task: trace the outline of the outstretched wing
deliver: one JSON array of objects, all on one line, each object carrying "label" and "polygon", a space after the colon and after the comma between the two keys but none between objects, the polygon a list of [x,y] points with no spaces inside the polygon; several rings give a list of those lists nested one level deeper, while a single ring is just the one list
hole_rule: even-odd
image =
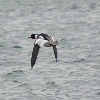
[{"label": "outstretched wing", "polygon": [[34,44],[33,52],[32,53],[31,63],[31,67],[32,69],[36,61],[39,50],[40,47],[37,43],[36,45]]},{"label": "outstretched wing", "polygon": [[53,48],[56,61],[57,63],[57,49],[55,44],[53,47]]}]

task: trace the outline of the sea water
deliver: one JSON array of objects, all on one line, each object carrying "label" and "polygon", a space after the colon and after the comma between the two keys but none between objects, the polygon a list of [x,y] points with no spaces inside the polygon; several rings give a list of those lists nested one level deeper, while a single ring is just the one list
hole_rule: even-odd
[{"label": "sea water", "polygon": [[[0,0],[0,100],[100,100],[100,1],[98,0]],[[27,38],[32,34],[39,34],[41,33],[45,33],[53,36],[55,40],[58,40],[59,44],[57,47],[58,51],[58,62],[56,63],[54,56],[52,47],[50,48],[42,47],[39,52],[37,61],[33,69],[31,71],[31,57],[34,44],[34,40]]]}]

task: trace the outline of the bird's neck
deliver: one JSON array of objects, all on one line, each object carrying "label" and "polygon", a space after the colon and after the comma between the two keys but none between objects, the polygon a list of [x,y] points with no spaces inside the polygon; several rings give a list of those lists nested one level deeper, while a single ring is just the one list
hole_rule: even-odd
[{"label": "bird's neck", "polygon": [[38,34],[35,34],[35,39],[37,39]]}]

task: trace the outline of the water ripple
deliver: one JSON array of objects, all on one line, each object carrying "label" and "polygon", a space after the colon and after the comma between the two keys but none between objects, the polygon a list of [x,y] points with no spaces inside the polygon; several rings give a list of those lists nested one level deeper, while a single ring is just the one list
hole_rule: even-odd
[{"label": "water ripple", "polygon": [[11,48],[22,48],[24,47],[18,46],[14,46]]},{"label": "water ripple", "polygon": [[16,71],[12,71],[12,72],[5,75],[10,75],[18,73],[16,74],[22,74],[24,72],[21,70],[17,70]]}]

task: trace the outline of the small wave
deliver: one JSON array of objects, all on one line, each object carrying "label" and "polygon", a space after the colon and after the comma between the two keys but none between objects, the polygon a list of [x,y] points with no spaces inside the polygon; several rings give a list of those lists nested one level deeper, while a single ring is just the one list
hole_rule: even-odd
[{"label": "small wave", "polygon": [[2,45],[0,45],[0,47],[5,47]]},{"label": "small wave", "polygon": [[90,4],[89,8],[90,6],[90,9],[95,10],[97,6],[97,4],[95,3],[91,3],[93,4]]},{"label": "small wave", "polygon": [[21,74],[23,71],[19,70],[15,71],[10,72],[12,73],[5,74],[7,75],[11,75],[17,73]]},{"label": "small wave", "polygon": [[77,9],[78,7],[78,6],[75,2],[73,5],[72,3],[71,9]]},{"label": "small wave", "polygon": [[49,85],[51,87],[57,86],[55,82],[54,81],[50,81],[45,84]]},{"label": "small wave", "polygon": [[47,82],[46,84],[50,84],[54,85],[56,83],[52,81],[51,82]]},{"label": "small wave", "polygon": [[23,48],[20,46],[13,46],[13,48]]},{"label": "small wave", "polygon": [[46,91],[48,89],[42,89],[42,91]]},{"label": "small wave", "polygon": [[19,87],[26,87],[27,85],[27,83],[24,83],[18,86]]},{"label": "small wave", "polygon": [[66,60],[64,63],[68,63]]},{"label": "small wave", "polygon": [[84,62],[86,60],[83,58],[79,59],[79,58],[75,60],[70,61],[72,60],[68,61],[64,61],[63,63],[75,63]]},{"label": "small wave", "polygon": [[73,62],[82,62],[86,59],[82,58],[81,59],[77,59]]},{"label": "small wave", "polygon": [[100,95],[100,92],[98,92],[97,95]]},{"label": "small wave", "polygon": [[22,83],[17,80],[12,81],[15,83]]}]

